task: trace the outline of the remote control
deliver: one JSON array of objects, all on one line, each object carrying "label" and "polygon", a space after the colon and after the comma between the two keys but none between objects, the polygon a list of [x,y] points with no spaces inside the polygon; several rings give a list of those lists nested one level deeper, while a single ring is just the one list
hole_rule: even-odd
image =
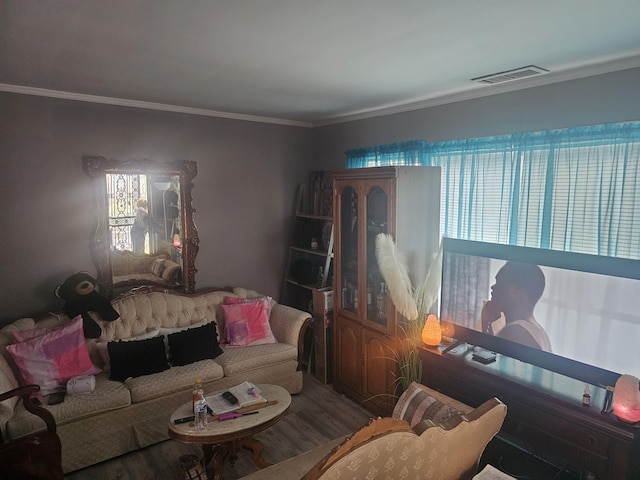
[{"label": "remote control", "polygon": [[192,415],[192,416],[185,417],[176,419],[174,420],[174,424],[181,424],[190,422],[194,420],[195,418],[196,417]]},{"label": "remote control", "polygon": [[238,400],[231,392],[227,391],[223,393],[222,392],[222,397],[226,399],[227,401],[233,405],[237,404],[238,402]]}]

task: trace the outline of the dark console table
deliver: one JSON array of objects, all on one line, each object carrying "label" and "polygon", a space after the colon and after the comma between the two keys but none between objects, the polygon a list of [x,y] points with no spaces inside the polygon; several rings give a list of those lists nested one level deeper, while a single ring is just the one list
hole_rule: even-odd
[{"label": "dark console table", "polygon": [[471,406],[475,407],[492,397],[497,397],[507,405],[507,415],[501,433],[514,438],[522,445],[573,466],[578,470],[595,474],[598,479],[620,480],[629,479],[640,479],[640,428],[621,422],[611,413],[601,413],[605,398],[606,390],[595,385],[590,385],[591,405],[587,407],[581,404],[585,386],[583,382],[498,354],[495,362],[485,365],[472,359],[473,347],[463,344],[443,354],[444,347],[422,349],[420,353],[423,363],[423,383]]}]

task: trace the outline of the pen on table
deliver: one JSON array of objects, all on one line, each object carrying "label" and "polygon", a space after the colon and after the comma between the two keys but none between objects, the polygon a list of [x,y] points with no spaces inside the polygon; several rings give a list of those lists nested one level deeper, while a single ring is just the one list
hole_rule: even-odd
[{"label": "pen on table", "polygon": [[[195,416],[191,415],[193,416],[189,416],[180,418],[174,420],[174,424],[180,424],[187,423],[194,420]],[[215,414],[208,404],[207,406],[207,411],[209,415],[214,416]]]},{"label": "pen on table", "polygon": [[196,418],[193,416],[189,416],[187,417],[179,418],[174,420],[174,424],[180,424],[187,423],[194,420]]}]

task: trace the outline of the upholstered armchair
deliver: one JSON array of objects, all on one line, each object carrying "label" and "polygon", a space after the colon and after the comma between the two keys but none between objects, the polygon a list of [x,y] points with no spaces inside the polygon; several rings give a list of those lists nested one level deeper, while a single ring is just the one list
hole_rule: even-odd
[{"label": "upholstered armchair", "polygon": [[43,419],[46,429],[5,442],[0,444],[0,478],[4,480],[62,480],[64,476],[61,459],[61,443],[56,431],[56,423],[52,414],[46,409],[42,407],[33,399],[33,395],[41,389],[38,385],[25,385],[1,394],[0,401],[12,402],[15,397],[21,398],[26,411]]},{"label": "upholstered armchair", "polygon": [[[324,446],[250,475],[246,479],[254,480],[271,478],[312,480],[390,478],[401,478],[405,480],[435,479],[444,480],[471,479],[477,472],[481,456],[490,440],[499,432],[506,415],[506,406],[496,398],[491,399],[475,409],[417,383],[413,383],[403,394],[396,405],[392,417],[373,420],[367,425],[342,442],[330,442],[331,449],[327,455]],[[319,457],[324,447],[325,457]]]}]

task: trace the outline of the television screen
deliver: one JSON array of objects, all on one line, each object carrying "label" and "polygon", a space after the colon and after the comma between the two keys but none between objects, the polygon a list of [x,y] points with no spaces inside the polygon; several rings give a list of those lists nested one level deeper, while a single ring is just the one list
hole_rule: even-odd
[{"label": "television screen", "polygon": [[445,238],[443,242],[441,304],[440,316],[444,334],[460,341],[506,355],[596,385],[613,385],[621,373],[640,377],[640,261],[531,248],[502,245]]}]

